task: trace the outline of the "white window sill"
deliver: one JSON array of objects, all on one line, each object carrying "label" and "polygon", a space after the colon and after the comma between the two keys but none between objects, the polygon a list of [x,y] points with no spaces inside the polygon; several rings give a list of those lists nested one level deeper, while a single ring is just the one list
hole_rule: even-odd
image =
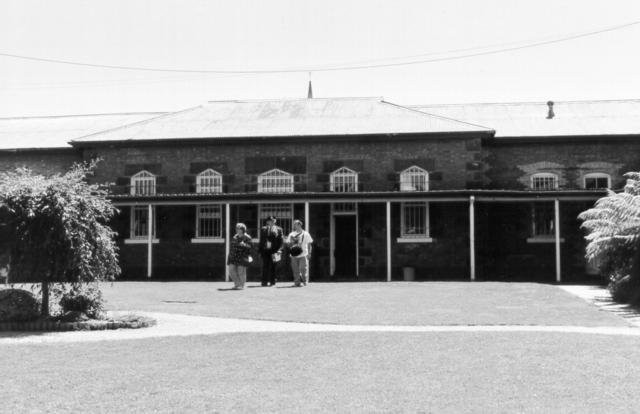
[{"label": "white window sill", "polygon": [[400,243],[430,243],[434,242],[433,238],[429,237],[416,237],[412,238],[404,237],[399,237],[401,238],[397,238],[397,242]]},{"label": "white window sill", "polygon": [[[526,239],[527,243],[555,243],[556,240],[555,237],[531,237]],[[564,238],[560,238],[560,242],[562,243],[565,241]]]},{"label": "white window sill", "polygon": [[[137,238],[133,239],[129,238],[130,239],[125,239],[124,242],[126,244],[147,244],[149,239],[145,238]],[[153,237],[152,242],[154,244],[158,244],[160,239],[154,238]]]},{"label": "white window sill", "polygon": [[193,238],[192,237],[191,242],[197,244],[224,244],[225,240],[222,238],[206,238],[202,237],[200,238]]}]

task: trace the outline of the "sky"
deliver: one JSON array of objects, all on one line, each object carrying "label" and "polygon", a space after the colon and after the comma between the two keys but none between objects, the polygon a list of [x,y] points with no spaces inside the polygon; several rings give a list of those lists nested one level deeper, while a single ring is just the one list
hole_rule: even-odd
[{"label": "sky", "polygon": [[[260,74],[181,73],[106,69],[26,60],[0,56],[0,117],[180,110],[213,100],[305,98],[310,73],[315,97],[345,97],[380,96],[397,104],[546,101],[606,99],[640,99],[640,24],[589,36],[532,47],[465,58],[460,56],[553,40],[640,21],[640,1],[596,0],[424,0],[420,1],[386,0],[228,0],[211,1],[193,0],[77,0],[0,0],[0,53],[105,65],[168,69],[224,71],[255,71],[293,69],[301,72]],[[322,68],[453,58],[448,60],[389,67],[342,71],[317,71]]]}]

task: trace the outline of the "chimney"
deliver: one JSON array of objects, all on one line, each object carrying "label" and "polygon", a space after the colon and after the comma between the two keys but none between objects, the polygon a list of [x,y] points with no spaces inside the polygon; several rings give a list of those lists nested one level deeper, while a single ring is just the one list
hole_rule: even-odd
[{"label": "chimney", "polygon": [[553,109],[554,103],[553,101],[549,101],[547,102],[548,108],[548,113],[546,119],[550,119],[554,118],[555,114]]}]

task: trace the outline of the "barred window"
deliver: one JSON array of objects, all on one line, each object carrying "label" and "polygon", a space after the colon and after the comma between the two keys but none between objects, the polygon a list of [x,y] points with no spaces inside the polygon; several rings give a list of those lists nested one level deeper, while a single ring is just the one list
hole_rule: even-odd
[{"label": "barred window", "polygon": [[584,176],[584,189],[603,189],[610,188],[610,175],[603,173],[589,173]]},{"label": "barred window", "polygon": [[346,167],[342,167],[332,173],[330,177],[330,190],[336,192],[358,192],[358,173]]},{"label": "barred window", "polygon": [[[147,239],[149,234],[148,231],[148,215],[149,211],[147,206],[131,206],[130,227],[130,239]],[[156,210],[154,205],[152,212],[152,236],[155,237]]]},{"label": "barred window", "polygon": [[218,204],[211,205],[202,205],[196,206],[196,238],[222,238],[222,207]]},{"label": "barred window", "polygon": [[429,176],[427,171],[421,168],[416,166],[412,166],[403,171],[400,175],[400,187],[401,191],[429,191]]},{"label": "barred window", "polygon": [[548,173],[537,173],[532,176],[531,181],[531,188],[535,190],[554,190],[558,188],[558,177],[556,174]]},{"label": "barred window", "polygon": [[259,226],[264,225],[265,220],[270,216],[274,216],[277,220],[276,224],[282,228],[285,236],[289,234],[292,230],[293,214],[293,204],[261,204],[259,210]]},{"label": "barred window", "polygon": [[294,182],[293,175],[284,171],[277,169],[273,169],[258,176],[258,192],[265,193],[288,193],[294,191]]},{"label": "barred window", "polygon": [[131,177],[131,195],[156,195],[156,176],[145,170],[144,170],[137,173]]},{"label": "barred window", "polygon": [[402,203],[401,210],[401,238],[422,238],[429,237],[429,204],[425,202],[408,202]]},{"label": "barred window", "polygon": [[548,237],[553,237],[555,234],[555,212],[552,204],[546,203],[545,204],[537,203],[533,205],[532,212],[532,233],[533,237],[539,237],[543,238]]},{"label": "barred window", "polygon": [[196,193],[222,193],[222,175],[216,171],[212,169],[208,169],[198,174],[196,181]]}]

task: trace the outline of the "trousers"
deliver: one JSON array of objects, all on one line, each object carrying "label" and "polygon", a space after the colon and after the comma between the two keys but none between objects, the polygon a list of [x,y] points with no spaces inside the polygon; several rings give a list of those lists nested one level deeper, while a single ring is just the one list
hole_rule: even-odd
[{"label": "trousers", "polygon": [[300,285],[300,283],[304,283],[306,285],[308,281],[309,260],[307,255],[300,257],[291,257],[291,267],[293,272],[294,282],[296,285]]},{"label": "trousers", "polygon": [[261,254],[262,260],[262,270],[261,285],[265,286],[270,283],[271,285],[275,285],[277,281],[276,272],[278,264],[273,262],[271,254]]},{"label": "trousers", "polygon": [[243,288],[246,282],[246,266],[239,265],[235,264],[229,264],[228,266],[229,274],[231,279],[234,283],[235,287],[239,288]]}]

